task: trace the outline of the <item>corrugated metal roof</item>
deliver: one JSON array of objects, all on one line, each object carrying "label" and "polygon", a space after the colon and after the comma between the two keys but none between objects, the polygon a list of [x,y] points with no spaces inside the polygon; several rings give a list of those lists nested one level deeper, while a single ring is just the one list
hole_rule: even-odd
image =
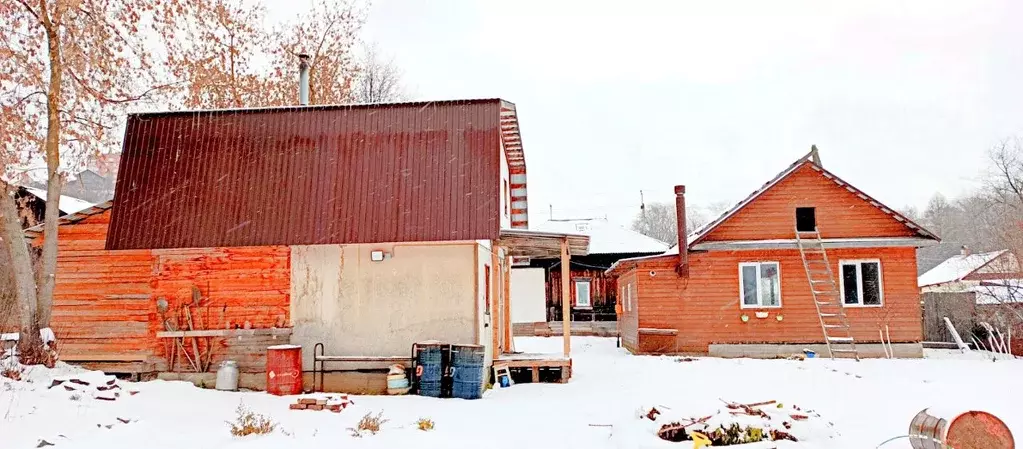
[{"label": "corrugated metal roof", "polygon": [[134,114],[128,119],[107,249],[121,249],[497,239],[500,225],[500,166],[503,111],[515,105],[497,99],[342,106],[323,106]]}]

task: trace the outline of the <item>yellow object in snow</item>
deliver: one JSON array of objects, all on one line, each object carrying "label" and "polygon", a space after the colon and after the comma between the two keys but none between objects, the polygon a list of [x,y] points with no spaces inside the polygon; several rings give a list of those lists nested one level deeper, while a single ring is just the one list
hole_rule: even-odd
[{"label": "yellow object in snow", "polygon": [[693,449],[700,449],[704,447],[708,447],[712,445],[711,440],[705,435],[701,433],[697,432],[690,432],[694,442]]}]

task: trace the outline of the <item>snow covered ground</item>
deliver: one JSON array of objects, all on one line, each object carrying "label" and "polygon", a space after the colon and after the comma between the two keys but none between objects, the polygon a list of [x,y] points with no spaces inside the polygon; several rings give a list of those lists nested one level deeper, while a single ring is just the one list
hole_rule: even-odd
[{"label": "snow covered ground", "polygon": [[[1019,406],[1019,380],[1023,374],[1023,360],[991,360],[975,353],[963,359],[956,351],[930,351],[937,359],[841,361],[814,359],[803,361],[700,358],[678,363],[675,357],[638,357],[616,348],[613,339],[582,337],[573,339],[574,377],[569,384],[518,385],[488,392],[482,400],[472,401],[410,397],[354,397],[354,405],[339,413],[287,410],[293,400],[254,392],[231,393],[205,390],[177,382],[122,383],[122,395],[113,402],[51,386],[51,377],[70,374],[72,367],[25,373],[32,382],[3,380],[0,386],[0,448],[35,448],[43,438],[57,449],[220,448],[266,449],[288,447],[392,448],[413,445],[418,448],[539,447],[587,448],[692,447],[692,443],[671,443],[658,440],[635,415],[640,406],[664,406],[673,415],[704,416],[722,408],[721,399],[743,403],[773,400],[814,410],[833,425],[827,429],[835,438],[794,443],[756,443],[749,448],[873,448],[886,439],[905,434],[910,420],[922,408],[933,406],[964,410],[972,408],[989,411],[1004,419],[1019,440],[1023,437],[1023,410]],[[225,422],[233,419],[240,403],[279,422],[279,430],[268,436],[232,437]],[[388,421],[379,434],[354,439],[348,430],[366,413],[380,411]],[[529,352],[558,352],[562,343],[559,338],[519,338],[516,349]],[[417,431],[414,422],[424,416],[436,422],[435,431]],[[886,444],[884,448],[910,448],[906,439]]]}]

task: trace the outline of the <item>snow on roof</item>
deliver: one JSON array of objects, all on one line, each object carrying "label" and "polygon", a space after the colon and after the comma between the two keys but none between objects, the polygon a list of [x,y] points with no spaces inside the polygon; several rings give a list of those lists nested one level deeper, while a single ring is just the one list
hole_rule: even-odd
[{"label": "snow on roof", "polygon": [[[69,196],[61,195],[59,203],[59,209],[66,214],[73,214],[92,207],[95,205],[83,200]],[[47,193],[45,190],[32,187],[22,187],[27,191],[31,193],[42,200],[46,200]]]},{"label": "snow on roof", "polygon": [[590,237],[589,254],[622,254],[645,253],[658,254],[668,249],[668,244],[618,225],[610,223],[607,219],[601,218],[589,219],[551,220],[531,226],[530,230],[535,231],[585,235]]},{"label": "snow on roof", "polygon": [[1023,281],[1016,279],[1008,279],[1004,280],[994,280],[984,281],[978,286],[971,287],[969,291],[976,293],[976,304],[981,305],[995,305],[1000,304],[1023,303]]},{"label": "snow on roof", "polygon": [[928,286],[958,281],[990,262],[1005,252],[1005,250],[1000,250],[992,252],[953,256],[918,277],[918,287]]}]

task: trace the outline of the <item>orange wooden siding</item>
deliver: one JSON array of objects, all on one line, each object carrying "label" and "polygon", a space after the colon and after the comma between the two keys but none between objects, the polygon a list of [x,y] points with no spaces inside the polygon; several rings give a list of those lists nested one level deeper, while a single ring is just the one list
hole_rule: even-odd
[{"label": "orange wooden siding", "polygon": [[[193,308],[193,320],[202,320],[201,327],[209,329],[285,327],[289,325],[290,277],[290,249],[285,246],[261,247],[112,251],[103,250],[110,216],[108,211],[73,224],[61,225],[60,230],[57,277],[52,326],[59,339],[62,357],[69,360],[116,361],[148,361],[162,368],[169,362],[166,358],[170,340],[156,338],[156,332],[165,330],[164,317],[157,310],[156,303],[159,298],[166,298],[170,306],[166,316],[179,329],[187,327],[179,308],[191,299],[192,285],[198,287],[204,299],[202,310],[198,312]],[[215,342],[215,353],[223,353],[224,341]]]},{"label": "orange wooden siding", "polygon": [[823,238],[886,237],[910,237],[917,236],[916,232],[894,218],[825,176],[807,163],[766,191],[708,234],[703,241],[737,241],[794,238],[795,212],[796,207],[815,207],[817,224]]},{"label": "orange wooden siding", "polygon": [[[620,289],[619,294],[621,299],[620,308],[621,313],[619,318],[620,326],[620,333],[623,346],[631,350],[635,351],[638,346],[639,306],[637,291],[638,286],[636,282],[637,276],[635,271],[631,271],[619,277],[617,283]],[[624,293],[621,289],[626,289]]]},{"label": "orange wooden siding", "polygon": [[[668,257],[647,260],[625,273],[622,278],[635,276],[638,281],[639,295],[639,327],[678,329],[678,350],[705,353],[711,343],[800,343],[823,342],[823,336],[799,252],[791,250],[691,252],[689,279],[675,275],[674,267],[677,259]],[[877,248],[873,249],[829,249],[828,257],[837,276],[839,260],[856,259],[880,259],[883,288],[883,307],[846,307],[854,339],[864,342],[878,341],[878,330],[888,323],[892,342],[917,342],[922,340],[921,313],[917,286],[915,248]],[[742,309],[740,305],[739,262],[776,261],[780,266],[781,308]],[[768,318],[755,318],[757,310],[770,312]],[[744,324],[740,318],[745,313],[751,318]],[[784,318],[777,322],[778,314]]]}]

